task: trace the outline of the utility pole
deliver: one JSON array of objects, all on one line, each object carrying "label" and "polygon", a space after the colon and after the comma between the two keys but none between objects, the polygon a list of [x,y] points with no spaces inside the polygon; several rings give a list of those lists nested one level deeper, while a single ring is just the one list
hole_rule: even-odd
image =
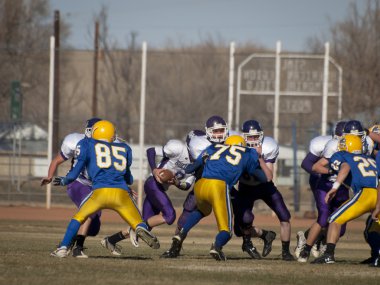
[{"label": "utility pole", "polygon": [[59,55],[60,45],[60,12],[57,10],[55,10],[54,15],[54,35],[55,39],[54,50],[54,94],[53,117],[53,145],[52,147],[53,151],[52,158],[58,153],[59,147],[59,132],[60,110],[60,69],[59,65],[60,59]]},{"label": "utility pole", "polygon": [[97,87],[98,79],[97,81],[98,71],[98,62],[99,42],[99,23],[97,20],[95,23],[95,28],[94,47],[94,61],[93,80],[93,88],[92,107],[92,117],[96,117],[97,115]]}]

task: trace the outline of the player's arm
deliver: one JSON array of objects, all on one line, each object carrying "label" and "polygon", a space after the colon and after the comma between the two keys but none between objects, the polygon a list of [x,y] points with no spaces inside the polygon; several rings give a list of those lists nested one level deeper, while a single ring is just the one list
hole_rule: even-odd
[{"label": "player's arm", "polygon": [[67,177],[56,177],[54,180],[54,185],[60,185],[62,186],[67,185],[74,181],[79,175],[85,167],[87,156],[87,145],[85,140],[81,140],[78,144],[76,148],[77,163],[75,165],[69,172],[66,176]]},{"label": "player's arm", "polygon": [[193,163],[186,166],[185,171],[186,174],[194,174],[196,170],[202,167],[209,156],[206,150],[204,150],[197,158]]},{"label": "player's arm", "polygon": [[340,166],[340,169],[337,176],[336,180],[333,184],[332,188],[331,189],[326,195],[325,200],[326,204],[330,202],[335,196],[338,189],[342,184],[347,177],[351,170],[349,165],[347,162],[343,162]]},{"label": "player's arm", "polygon": [[125,180],[128,185],[132,185],[134,180],[133,176],[131,172],[131,168],[132,160],[132,151],[129,147],[127,150],[127,161],[126,174],[124,176]]},{"label": "player's arm", "polygon": [[312,169],[312,171],[321,174],[331,174],[331,170],[327,167],[329,162],[328,158],[322,157],[317,162],[313,164]]},{"label": "player's arm", "polygon": [[66,160],[62,155],[61,153],[58,153],[54,159],[51,162],[49,166],[48,172],[48,176],[41,179],[41,186],[51,183],[51,182],[56,171],[59,165],[66,161]]}]

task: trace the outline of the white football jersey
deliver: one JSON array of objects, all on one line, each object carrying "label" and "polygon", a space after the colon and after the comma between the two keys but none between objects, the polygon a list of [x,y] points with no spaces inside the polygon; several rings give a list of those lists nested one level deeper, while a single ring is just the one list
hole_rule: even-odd
[{"label": "white football jersey", "polygon": [[[189,152],[186,146],[182,141],[173,139],[168,141],[166,145],[162,148],[155,148],[156,152],[156,155],[160,155],[160,156],[169,158],[162,167],[162,168],[171,170],[174,174],[179,173],[183,173],[183,171],[190,162]],[[195,176],[187,174],[179,181],[189,183],[190,185],[194,183],[195,179]],[[168,184],[163,184],[164,188],[167,190],[169,186]]]},{"label": "white football jersey", "polygon": [[[276,160],[279,154],[279,147],[277,143],[273,138],[265,136],[263,140],[262,147],[262,156],[265,162],[267,162],[274,163]],[[246,174],[241,177],[239,181],[242,183],[253,186],[263,183],[259,181],[252,176],[246,175]]]},{"label": "white football jersey", "polygon": [[[74,159],[73,167],[75,165],[77,161],[75,157],[75,153],[76,147],[79,141],[85,138],[85,134],[73,133],[68,135],[64,138],[64,139],[61,146],[61,154],[66,160],[70,159]],[[76,180],[84,185],[92,186],[92,183],[88,177],[89,177],[86,170],[83,170]]]},{"label": "white football jersey", "polygon": [[188,145],[189,152],[193,160],[196,160],[197,158],[203,150],[204,150],[212,143],[204,136],[195,136],[193,137],[192,137]]},{"label": "white football jersey", "polygon": [[318,136],[314,138],[310,141],[309,150],[309,152],[318,157],[322,157],[322,156],[324,149],[328,142],[329,141],[333,138],[332,137],[331,135],[327,136]]}]

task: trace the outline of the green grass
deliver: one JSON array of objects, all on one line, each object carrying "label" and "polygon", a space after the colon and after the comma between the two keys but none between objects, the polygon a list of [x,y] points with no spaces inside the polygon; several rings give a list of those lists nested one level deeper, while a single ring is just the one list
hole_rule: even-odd
[{"label": "green grass", "polygon": [[[155,251],[144,244],[135,249],[127,240],[122,242],[124,256],[120,257],[113,257],[98,243],[102,237],[120,230],[120,224],[104,224],[99,235],[86,241],[86,253],[90,255],[90,259],[76,259],[71,257],[64,259],[53,258],[49,255],[63,235],[66,226],[65,222],[28,222],[0,220],[0,284],[156,284],[187,284],[191,285],[210,284],[280,284],[353,284],[357,285],[378,284],[380,276],[380,268],[372,268],[358,263],[369,256],[369,248],[363,239],[362,232],[350,230],[338,245],[336,253],[337,263],[332,265],[301,264],[297,262],[285,262],[280,259],[280,242],[278,237],[275,241],[272,253],[264,260],[253,260],[245,253],[241,252],[241,240],[234,237],[224,249],[228,262],[217,262],[209,256],[208,251],[216,233],[216,225],[196,227],[185,242],[183,254],[180,258],[167,260],[158,258],[169,246],[174,226],[165,226],[154,230],[161,242],[161,248]],[[297,228],[293,228],[292,248],[294,247]],[[262,243],[255,238],[254,242],[261,251]],[[268,227],[278,232],[278,225]]]}]

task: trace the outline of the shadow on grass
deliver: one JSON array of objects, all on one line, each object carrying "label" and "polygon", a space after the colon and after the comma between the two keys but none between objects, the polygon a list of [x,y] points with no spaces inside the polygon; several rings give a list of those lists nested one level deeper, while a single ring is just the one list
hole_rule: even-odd
[{"label": "shadow on grass", "polygon": [[134,256],[92,256],[89,258],[94,259],[111,259],[132,260],[152,260],[154,259],[150,257]]}]

